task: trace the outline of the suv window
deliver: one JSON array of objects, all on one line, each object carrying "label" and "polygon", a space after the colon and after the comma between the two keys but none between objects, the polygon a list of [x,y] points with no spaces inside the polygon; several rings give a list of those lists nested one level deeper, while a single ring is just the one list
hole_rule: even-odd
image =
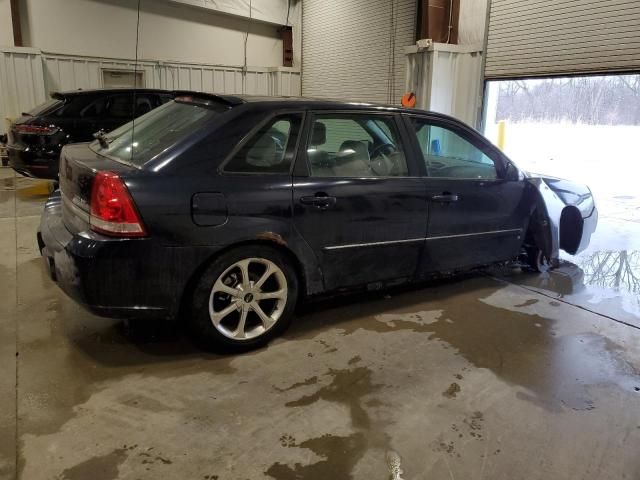
[{"label": "suv window", "polygon": [[106,110],[106,115],[111,118],[131,119],[132,116],[133,94],[120,94],[111,96],[107,99]]},{"label": "suv window", "polygon": [[80,111],[80,118],[87,118],[98,117],[103,115],[105,107],[106,99],[105,97],[100,97],[85,107]]},{"label": "suv window", "polygon": [[77,118],[78,116],[82,116],[82,111],[96,100],[101,98],[100,96],[84,94],[72,95],[67,98],[63,106],[53,112],[54,116],[62,118]]},{"label": "suv window", "polygon": [[[101,117],[106,116],[112,118],[132,119],[130,112],[133,99],[133,94],[126,94],[107,97],[101,97],[92,102],[80,111],[80,117],[84,118]],[[137,94],[135,98],[135,118],[147,113],[155,108],[159,105],[159,100],[155,95],[143,94]]]},{"label": "suv window", "polygon": [[60,107],[63,103],[60,99],[52,98],[28,111],[29,115],[34,117],[40,115],[51,112],[56,108]]},{"label": "suv window", "polygon": [[424,120],[414,119],[413,123],[429,177],[436,177],[478,179],[497,179],[497,172],[494,161],[479,148],[453,131],[443,127],[431,124]]},{"label": "suv window", "polygon": [[276,116],[251,137],[235,154],[224,167],[224,172],[241,173],[289,173],[302,120],[302,114],[296,113]]},{"label": "suv window", "polygon": [[357,114],[317,114],[314,119],[307,150],[307,156],[312,177],[373,177],[408,176],[408,168],[395,122],[392,116]]}]

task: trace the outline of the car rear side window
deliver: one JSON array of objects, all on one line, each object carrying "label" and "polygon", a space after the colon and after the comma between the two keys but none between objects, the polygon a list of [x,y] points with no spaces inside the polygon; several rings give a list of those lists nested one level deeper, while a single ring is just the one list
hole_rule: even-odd
[{"label": "car rear side window", "polygon": [[277,115],[269,121],[248,139],[224,166],[223,171],[230,173],[255,173],[286,174],[290,172],[291,166],[302,121],[302,113]]},{"label": "car rear side window", "polygon": [[455,132],[445,127],[432,124],[425,120],[414,119],[414,126],[419,145],[423,156],[428,174],[432,177],[479,179],[497,179],[497,173],[494,161],[479,148]]},{"label": "car rear side window", "polygon": [[133,94],[120,94],[111,96],[108,98],[106,106],[106,115],[111,118],[124,119],[131,119],[133,111]]},{"label": "car rear side window", "polygon": [[388,177],[408,175],[408,166],[393,116],[360,114],[319,114],[315,116],[307,148],[307,156],[311,175],[317,177]]},{"label": "car rear side window", "polygon": [[66,98],[64,105],[53,112],[53,116],[61,118],[71,118],[86,117],[82,112],[88,108],[97,101],[104,97],[99,95],[83,94],[71,95]]}]

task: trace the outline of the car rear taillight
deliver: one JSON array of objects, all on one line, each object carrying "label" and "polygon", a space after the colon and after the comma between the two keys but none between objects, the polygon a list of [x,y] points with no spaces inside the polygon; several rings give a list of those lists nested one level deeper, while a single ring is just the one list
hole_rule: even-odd
[{"label": "car rear taillight", "polygon": [[46,126],[26,124],[23,124],[14,126],[14,131],[19,134],[46,135],[52,135],[58,132],[60,129],[56,127],[52,126]]},{"label": "car rear taillight", "polygon": [[116,173],[103,171],[97,173],[94,179],[91,198],[90,226],[92,230],[106,235],[122,237],[141,237],[147,234],[132,198],[126,186],[120,177]]}]

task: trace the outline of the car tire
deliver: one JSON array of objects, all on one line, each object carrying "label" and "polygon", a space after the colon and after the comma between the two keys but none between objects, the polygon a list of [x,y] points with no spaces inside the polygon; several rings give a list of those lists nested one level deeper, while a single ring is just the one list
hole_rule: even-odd
[{"label": "car tire", "polygon": [[231,250],[213,261],[203,273],[193,293],[189,323],[190,329],[196,341],[205,347],[219,350],[242,351],[260,347],[285,331],[292,321],[298,295],[298,279],[294,269],[287,257],[277,250],[268,246],[252,245]]}]

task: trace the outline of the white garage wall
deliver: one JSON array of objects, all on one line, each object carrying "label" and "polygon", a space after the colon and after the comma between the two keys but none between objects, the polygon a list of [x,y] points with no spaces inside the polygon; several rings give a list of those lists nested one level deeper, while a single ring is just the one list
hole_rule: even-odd
[{"label": "white garage wall", "polygon": [[[218,14],[164,0],[143,0],[140,22],[139,58],[240,66],[244,64],[244,42],[247,25],[250,31],[247,43],[247,64],[266,67],[282,65],[282,44],[275,26],[259,22],[251,22],[229,15]],[[136,19],[137,0],[21,0],[21,13],[24,45],[50,52],[88,56],[131,59],[135,57]]]},{"label": "white garage wall", "polygon": [[13,30],[12,25],[10,4],[10,0],[0,0],[0,46],[13,46]]},{"label": "white garage wall", "polygon": [[[282,45],[276,25],[264,22],[286,22],[286,0],[258,0],[262,21],[250,20],[241,16],[211,12],[209,7],[220,7],[224,2],[220,0],[199,8],[200,0],[183,0],[191,5],[167,0],[142,0],[138,68],[144,72],[144,86],[151,88],[181,89],[230,94],[237,93],[264,95],[300,95],[300,69],[282,67]],[[14,48],[11,27],[10,0],[0,0],[0,132],[6,131],[6,118],[13,118],[43,102],[51,91],[96,88],[103,88],[103,69],[134,70],[137,9],[137,0],[20,0],[24,48]],[[299,66],[300,43],[301,10],[299,0],[292,0],[289,23],[294,26],[294,45],[298,45],[297,52]],[[247,42],[247,70],[243,72],[245,35],[248,27],[250,32]],[[266,10],[270,4],[274,11]]]},{"label": "white garage wall", "polygon": [[[374,102],[398,103],[404,91],[405,63],[404,47],[415,44],[416,0],[303,0],[302,38],[302,94],[306,96],[338,98]],[[395,28],[392,29],[392,5],[394,5]]]},{"label": "white garage wall", "polygon": [[488,0],[460,0],[460,9],[459,26],[458,43],[461,45],[482,45],[484,41],[487,12]]},{"label": "white garage wall", "polygon": [[[103,70],[133,70],[136,63],[132,60],[113,59],[44,53],[33,48],[0,47],[0,133],[6,132],[7,120],[13,118],[45,101],[51,91],[98,88],[102,87]],[[143,61],[138,62],[137,68],[144,74],[144,86],[150,88],[190,90],[224,94],[235,94],[240,93],[271,96],[278,95],[295,96],[300,94],[300,69],[283,67],[248,67],[245,74],[240,66],[221,66],[181,62]]]},{"label": "white garage wall", "polygon": [[43,66],[39,51],[28,48],[0,47],[0,134],[6,131],[9,119],[19,116],[21,112],[26,111],[43,102],[47,99],[44,83]]},{"label": "white garage wall", "polygon": [[[299,71],[293,68],[277,67],[249,67],[244,75],[241,67],[175,62],[143,61],[138,62],[137,69],[143,73],[143,87],[182,90],[190,90],[223,94],[283,95],[299,95]],[[44,68],[45,87],[49,91],[59,91],[81,89],[102,88],[103,70],[115,71],[120,70],[132,71],[136,66],[135,61],[42,53]]]}]

